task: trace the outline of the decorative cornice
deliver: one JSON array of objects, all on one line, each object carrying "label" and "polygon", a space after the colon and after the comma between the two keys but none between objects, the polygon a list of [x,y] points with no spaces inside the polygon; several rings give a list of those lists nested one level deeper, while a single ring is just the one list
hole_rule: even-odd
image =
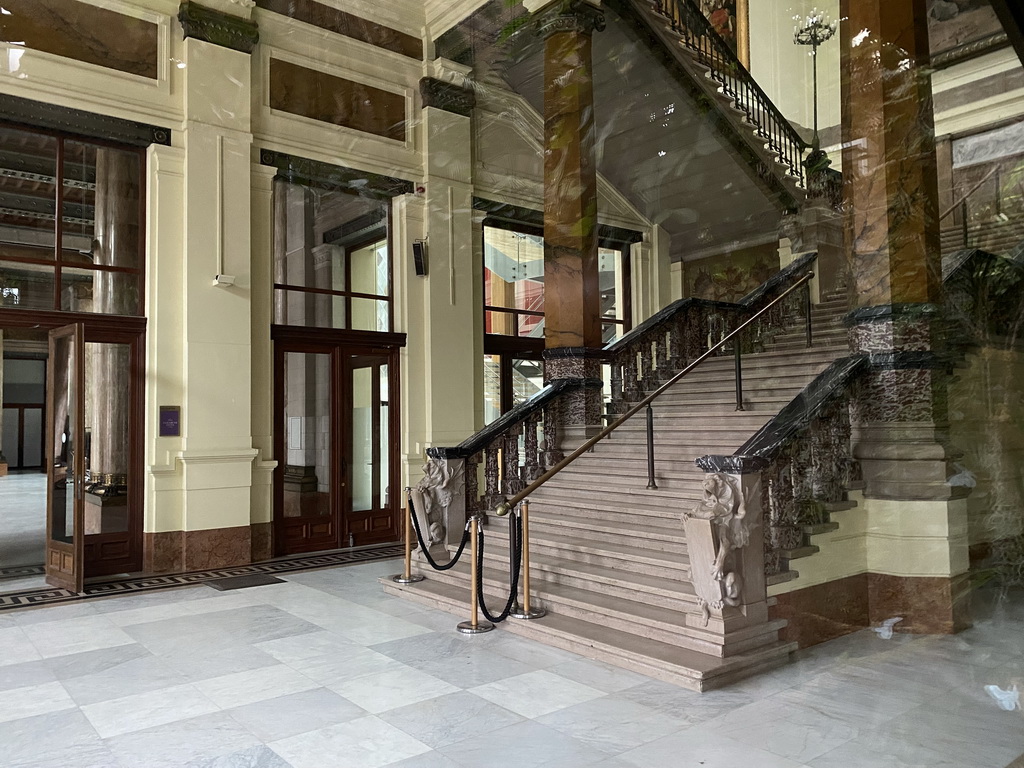
[{"label": "decorative cornice", "polygon": [[952,65],[1010,45],[1010,41],[1006,32],[999,32],[936,54],[930,59],[933,69],[941,69]]},{"label": "decorative cornice", "polygon": [[420,92],[424,108],[431,107],[439,109],[466,117],[470,117],[476,102],[475,94],[470,90],[440,79],[431,77],[425,77],[420,80]]},{"label": "decorative cornice", "polygon": [[278,176],[293,183],[327,189],[338,189],[377,199],[386,199],[413,192],[414,184],[409,181],[316,161],[262,148],[260,152],[260,164],[278,168]]},{"label": "decorative cornice", "polygon": [[243,19],[187,0],[179,6],[178,18],[183,30],[183,38],[193,38],[245,53],[250,55],[259,39],[258,25],[254,21]]},{"label": "decorative cornice", "polygon": [[0,93],[0,112],[6,120],[26,125],[141,147],[152,144],[171,145],[171,129],[55,105]]},{"label": "decorative cornice", "polygon": [[561,0],[536,13],[531,21],[535,34],[542,38],[558,33],[572,33],[589,35],[596,31],[604,31],[606,24],[605,15],[600,9],[586,0]]}]

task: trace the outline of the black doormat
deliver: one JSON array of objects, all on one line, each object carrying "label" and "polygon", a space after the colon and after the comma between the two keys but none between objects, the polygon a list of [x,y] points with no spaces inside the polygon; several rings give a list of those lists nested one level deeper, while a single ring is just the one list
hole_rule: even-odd
[{"label": "black doormat", "polygon": [[88,599],[196,585],[236,577],[253,575],[297,572],[397,558],[404,555],[404,545],[397,544],[297,557],[215,570],[165,575],[120,578],[86,584],[83,594],[52,587],[0,594],[0,612],[32,606],[59,604]]},{"label": "black doormat", "polygon": [[251,575],[239,576],[221,579],[215,579],[207,582],[207,586],[220,591],[226,591],[282,583],[286,581],[270,574],[253,574]]}]

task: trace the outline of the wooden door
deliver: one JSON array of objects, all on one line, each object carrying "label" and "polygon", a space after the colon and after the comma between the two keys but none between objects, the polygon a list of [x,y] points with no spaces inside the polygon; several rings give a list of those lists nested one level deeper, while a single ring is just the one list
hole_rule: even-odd
[{"label": "wooden door", "polygon": [[49,364],[47,374],[47,428],[46,433],[47,507],[46,580],[51,585],[79,592],[83,590],[84,570],[84,495],[85,473],[84,386],[84,327],[77,323],[49,331]]},{"label": "wooden door", "polygon": [[393,362],[394,354],[387,351],[345,354],[343,391],[346,397],[341,401],[347,405],[345,437],[345,449],[349,458],[345,481],[345,528],[349,546],[359,546],[396,541],[399,537],[397,510],[400,502],[397,486],[397,415],[395,405],[397,381]]}]

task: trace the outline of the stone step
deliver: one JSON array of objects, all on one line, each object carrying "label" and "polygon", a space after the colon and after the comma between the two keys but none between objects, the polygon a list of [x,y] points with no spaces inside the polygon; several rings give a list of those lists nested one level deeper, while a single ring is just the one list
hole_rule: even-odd
[{"label": "stone step", "polygon": [[[587,499],[585,512],[578,508],[552,503],[548,500],[531,500],[530,509],[531,526],[540,525],[554,527],[571,527],[622,533],[636,532],[651,536],[667,535],[685,544],[685,534],[679,517],[666,514],[647,516],[621,510],[607,511],[603,517],[595,515],[595,500]],[[593,498],[599,500],[603,497],[596,493]]]},{"label": "stone step", "polygon": [[[750,675],[784,665],[797,646],[795,642],[774,642],[756,650],[723,658],[664,643],[627,632],[555,614],[550,614],[540,619],[528,621],[510,620],[500,625],[497,631],[508,631],[697,691],[705,691],[724,686]],[[407,597],[433,607],[445,609],[457,616],[465,617],[469,597],[467,588],[430,580],[408,585],[399,585],[388,579],[381,579],[384,590],[388,593]]]}]

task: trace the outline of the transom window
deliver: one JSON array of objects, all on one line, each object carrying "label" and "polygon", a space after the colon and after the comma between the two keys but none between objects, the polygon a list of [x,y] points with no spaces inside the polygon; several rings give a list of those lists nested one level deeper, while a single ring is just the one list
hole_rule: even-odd
[{"label": "transom window", "polygon": [[140,149],[93,142],[42,131],[31,130],[0,124],[0,307],[33,310],[54,310],[130,315],[142,315],[143,231],[143,157]]},{"label": "transom window", "polygon": [[324,190],[279,179],[275,183],[275,324],[381,332],[389,332],[392,326],[391,269],[388,229],[390,202],[366,198],[340,190]]}]

